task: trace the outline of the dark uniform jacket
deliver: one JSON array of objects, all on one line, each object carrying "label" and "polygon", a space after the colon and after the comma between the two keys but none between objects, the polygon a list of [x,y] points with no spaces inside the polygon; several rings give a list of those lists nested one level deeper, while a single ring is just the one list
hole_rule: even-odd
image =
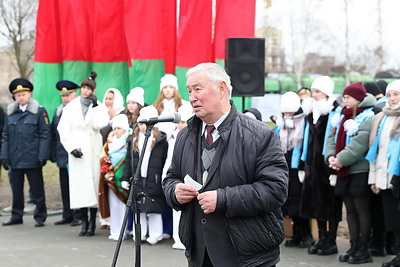
[{"label": "dark uniform jacket", "polygon": [[0,159],[8,159],[12,169],[37,168],[40,167],[39,160],[46,160],[50,159],[50,147],[51,139],[50,126],[47,112],[44,107],[40,106],[38,102],[31,98],[28,103],[27,110],[23,112],[19,109],[19,105],[16,101],[8,105],[7,110],[2,137],[2,149]]},{"label": "dark uniform jacket", "polygon": [[[279,244],[284,240],[284,233],[282,217],[280,207],[286,202],[288,186],[288,169],[277,134],[266,125],[237,112],[236,108],[231,101],[231,112],[218,128],[220,136],[217,150],[210,168],[207,182],[199,192],[217,190],[217,204],[215,212],[207,215],[201,212],[197,199],[182,205],[177,202],[174,192],[176,184],[184,182],[184,177],[188,175],[202,184],[201,162],[202,122],[196,115],[188,121],[188,126],[179,132],[175,146],[171,165],[163,182],[163,188],[168,204],[177,210],[183,210],[179,226],[179,235],[186,248],[186,255],[190,264],[197,266],[202,263],[201,255],[194,256],[199,250],[200,242],[204,242],[210,258],[215,266],[257,266],[264,263],[275,264],[279,261]],[[233,258],[228,257],[233,254]]]},{"label": "dark uniform jacket", "polygon": [[[147,213],[163,213],[166,203],[161,184],[162,176],[162,171],[167,157],[168,143],[166,140],[166,133],[159,131],[160,134],[156,143],[151,151],[148,166],[147,177],[140,178],[137,184],[137,192],[144,192],[146,196],[154,200],[152,203],[148,198],[145,198],[141,206],[142,212]],[[127,156],[125,160],[122,181],[129,181],[129,178],[134,175],[138,165],[139,157],[139,152],[133,152],[133,161],[131,154],[132,146],[131,146],[133,134],[128,140]],[[147,142],[153,142],[150,138]],[[132,161],[133,163],[133,174],[132,171]]]},{"label": "dark uniform jacket", "polygon": [[60,168],[66,168],[68,163],[68,154],[67,152],[62,145],[60,141],[59,131],[58,133],[57,127],[61,118],[62,112],[64,106],[62,103],[55,111],[51,125],[51,141],[52,139],[51,146],[51,160],[53,161],[57,161],[57,166]]}]

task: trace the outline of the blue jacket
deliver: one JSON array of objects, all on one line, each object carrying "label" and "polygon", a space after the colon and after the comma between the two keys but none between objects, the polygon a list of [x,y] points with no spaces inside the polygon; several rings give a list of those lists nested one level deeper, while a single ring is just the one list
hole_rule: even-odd
[{"label": "blue jacket", "polygon": [[0,159],[8,159],[12,169],[37,168],[40,167],[39,160],[48,160],[50,157],[50,143],[51,141],[50,126],[47,112],[45,108],[39,105],[37,101],[31,98],[28,103],[27,108],[25,112],[20,111],[18,103],[14,102],[8,105],[2,136],[2,149]]},{"label": "blue jacket", "polygon": [[55,111],[51,125],[51,157],[52,161],[56,160],[58,168],[66,168],[68,163],[68,154],[67,152],[62,145],[60,141],[59,131],[58,133],[57,127],[61,118],[63,108],[63,104],[61,104]]}]

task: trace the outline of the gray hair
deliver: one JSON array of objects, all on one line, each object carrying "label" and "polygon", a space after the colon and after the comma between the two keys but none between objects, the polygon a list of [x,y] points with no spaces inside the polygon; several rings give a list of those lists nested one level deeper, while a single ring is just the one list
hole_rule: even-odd
[{"label": "gray hair", "polygon": [[186,78],[198,72],[204,71],[206,76],[212,83],[225,82],[229,91],[229,96],[231,96],[232,88],[230,76],[226,73],[225,69],[219,65],[215,63],[201,63],[197,65],[188,70],[186,74]]}]

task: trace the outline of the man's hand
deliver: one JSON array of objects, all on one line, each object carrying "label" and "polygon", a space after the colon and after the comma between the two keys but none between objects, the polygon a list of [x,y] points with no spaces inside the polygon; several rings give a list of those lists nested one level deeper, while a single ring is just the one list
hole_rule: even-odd
[{"label": "man's hand", "polygon": [[208,214],[214,212],[216,208],[217,200],[217,191],[215,190],[211,191],[204,192],[198,195],[197,198],[199,202],[201,209],[205,212],[203,213]]},{"label": "man's hand", "polygon": [[92,94],[90,95],[89,95],[88,99],[91,100],[92,104],[93,104],[92,106],[93,108],[97,106],[98,105],[97,101],[97,97],[93,94]]},{"label": "man's hand", "polygon": [[45,160],[39,160],[41,159],[38,160],[40,167],[44,167],[42,166],[46,165],[47,161]]},{"label": "man's hand", "polygon": [[10,168],[10,165],[9,160],[5,159],[1,161],[1,166],[2,164],[4,168],[7,172]]},{"label": "man's hand", "polygon": [[180,204],[184,204],[191,201],[194,198],[198,196],[198,193],[192,186],[184,184],[185,183],[180,183],[175,186],[175,195],[177,200]]}]

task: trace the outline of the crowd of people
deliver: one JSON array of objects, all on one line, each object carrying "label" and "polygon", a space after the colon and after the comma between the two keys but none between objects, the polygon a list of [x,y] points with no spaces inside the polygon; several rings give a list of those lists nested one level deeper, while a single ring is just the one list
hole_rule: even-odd
[{"label": "crowd of people", "polygon": [[[230,99],[232,88],[229,76],[223,68],[213,63],[202,63],[187,71],[188,101],[183,100],[178,90],[177,78],[169,73],[161,78],[159,95],[153,104],[147,105],[144,100],[145,89],[134,87],[125,98],[117,88],[108,88],[101,103],[96,96],[96,72],[92,71],[79,85],[71,81],[61,80],[55,86],[63,102],[56,110],[50,122],[46,109],[32,98],[33,85],[26,79],[19,78],[12,81],[8,87],[14,99],[0,119],[4,118],[0,158],[2,166],[9,171],[10,183],[13,195],[11,217],[2,226],[22,224],[24,211],[24,176],[28,177],[30,201],[35,204],[34,217],[37,227],[44,227],[47,215],[42,169],[48,160],[58,164],[63,208],[62,217],[54,225],[81,225],[78,236],[95,236],[97,220],[110,231],[109,240],[133,238],[155,245],[163,239],[173,237],[174,241],[172,248],[186,250],[186,255],[190,266],[275,266],[280,260],[279,246],[284,240],[283,216],[292,218],[293,236],[285,241],[285,246],[306,248],[309,255],[329,255],[338,253],[336,238],[344,202],[350,239],[350,249],[337,259],[341,262],[356,264],[373,262],[372,256],[396,255],[393,260],[381,266],[400,266],[400,81],[369,83],[353,83],[344,88],[340,101],[333,93],[334,83],[330,77],[322,76],[314,80],[310,88],[302,87],[296,92],[282,94],[280,108],[281,115],[276,118],[276,128],[272,129],[262,122],[261,112],[252,107],[240,113]],[[176,112],[180,114],[180,123],[167,122],[159,123],[152,127],[139,121]],[[133,187],[140,193],[140,214],[130,209],[128,218],[124,218],[129,194]],[[318,241],[313,239],[309,219],[317,219]],[[140,216],[141,228],[135,229],[136,216]],[[122,229],[124,219],[128,219],[126,229]]]},{"label": "crowd of people", "polygon": [[[276,129],[281,141],[281,145],[289,167],[289,190],[288,199],[282,209],[285,216],[291,217],[293,226],[293,236],[285,242],[285,246],[307,248],[308,254],[327,255],[338,253],[336,238],[339,223],[342,219],[342,204],[344,203],[350,241],[350,249],[338,257],[338,261],[353,264],[373,262],[372,256],[396,255],[392,261],[384,263],[383,267],[400,266],[400,203],[399,199],[400,149],[399,137],[400,131],[400,80],[393,81],[388,84],[384,81],[363,83],[359,82],[353,83],[344,88],[340,102],[333,93],[334,83],[329,76],[321,76],[314,80],[310,88],[302,87],[297,93],[289,92],[282,95],[280,108],[281,114],[276,120]],[[318,242],[314,241],[310,233],[310,219],[316,219],[318,231]]]},{"label": "crowd of people", "polygon": [[[12,193],[11,218],[1,224],[5,226],[22,224],[24,212],[24,175],[28,178],[30,199],[34,204],[34,218],[36,227],[44,227],[47,216],[42,169],[48,160],[55,163],[59,170],[60,187],[63,209],[61,219],[56,221],[54,225],[81,225],[79,236],[94,236],[98,218],[102,229],[107,227],[110,231],[109,240],[118,240],[123,222],[131,178],[138,163],[139,154],[143,148],[145,152],[141,167],[140,180],[136,186],[154,201],[142,202],[142,239],[153,245],[162,239],[173,235],[173,218],[171,208],[167,206],[161,185],[162,180],[166,174],[166,160],[172,158],[172,150],[168,150],[168,144],[176,138],[176,134],[193,114],[188,102],[183,100],[179,93],[177,79],[174,75],[168,74],[162,77],[160,83],[160,95],[153,105],[146,104],[144,100],[145,89],[138,87],[133,88],[125,99],[117,88],[110,88],[104,93],[103,103],[96,98],[96,72],[92,71],[79,85],[69,80],[62,80],[54,84],[63,102],[57,107],[50,123],[46,109],[32,98],[33,84],[24,78],[14,79],[8,86],[14,100],[8,107],[6,114],[2,113],[2,147],[0,157],[2,166],[9,171],[10,183]],[[142,119],[146,119],[174,112],[178,112],[183,120],[178,124],[166,122],[162,131],[158,129],[159,123],[152,129],[149,143],[144,149],[143,145],[146,124],[137,122]],[[128,227],[123,233],[124,239],[134,234],[133,227],[133,212],[129,212]],[[175,232],[173,249],[185,249]],[[163,217],[167,210],[171,215]],[[80,89],[79,97],[76,93]]]}]

